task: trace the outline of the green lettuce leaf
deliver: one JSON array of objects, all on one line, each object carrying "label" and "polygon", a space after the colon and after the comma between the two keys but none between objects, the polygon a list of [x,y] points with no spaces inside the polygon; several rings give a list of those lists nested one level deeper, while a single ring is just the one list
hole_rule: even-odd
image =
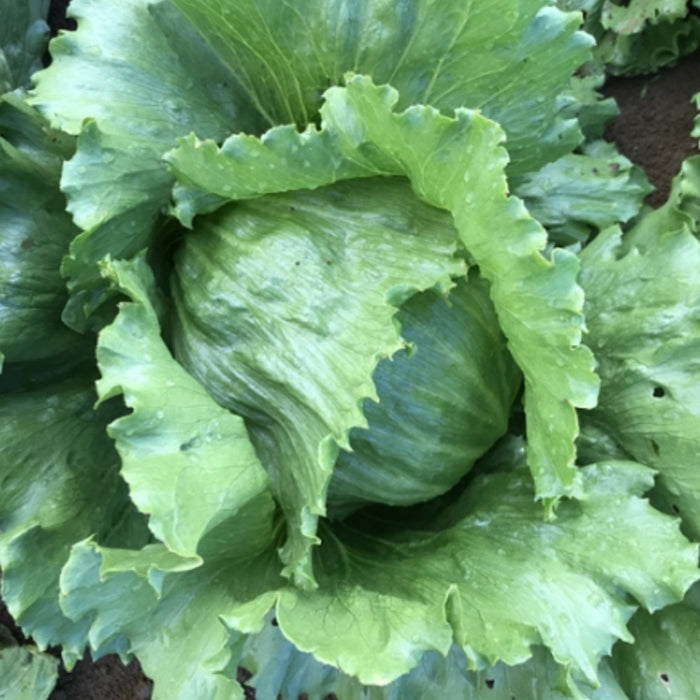
[{"label": "green lettuce leaf", "polygon": [[[239,633],[264,635],[272,605],[278,630],[299,649],[367,684],[386,685],[423,663],[413,676],[397,681],[397,687],[422,687],[421,674],[430,667],[454,684],[464,672],[464,661],[445,667],[438,656],[423,657],[431,649],[447,654],[455,640],[481,679],[508,679],[514,688],[557,680],[561,688],[574,688],[573,681],[596,684],[598,663],[618,638],[632,641],[624,625],[634,610],[629,593],[651,611],[678,599],[697,575],[697,549],[679,535],[676,523],[635,496],[652,485],[652,472],[636,464],[621,462],[584,467],[585,501],[561,503],[557,523],[543,522],[526,471],[477,478],[447,517],[454,524],[429,531],[407,530],[405,521],[394,529],[375,517],[324,529],[316,564],[320,586],[317,591],[302,591],[281,582],[275,552],[258,539],[252,546],[244,535],[250,512],[203,539],[204,563],[195,570],[157,545],[135,552],[102,548],[88,542],[76,546],[61,578],[63,610],[74,620],[91,620],[91,643],[114,645],[114,638],[124,635],[128,648],[139,656],[148,674],[156,679],[157,698],[191,696],[198,690],[202,697],[223,698],[231,691],[236,666],[264,650],[265,640],[243,639]],[[322,669],[320,683],[335,682],[351,688],[354,684]],[[512,666],[526,661],[535,653],[531,669],[490,668],[499,661]],[[279,672],[293,674],[299,659],[295,651]],[[548,645],[557,665],[531,646]],[[383,535],[373,535],[381,521]]]},{"label": "green lettuce leaf", "polygon": [[582,153],[570,154],[544,167],[537,172],[520,178],[511,178],[510,184],[516,194],[523,199],[531,215],[547,228],[551,239],[561,245],[567,245],[577,241],[584,242],[592,235],[619,222],[627,222],[639,213],[645,197],[653,190],[642,170],[633,164],[618,152],[614,145],[601,141],[597,141],[586,144]]},{"label": "green lettuce leaf", "polygon": [[115,257],[129,257],[144,247],[158,229],[161,209],[168,203],[171,179],[160,161],[161,154],[173,145],[176,137],[194,130],[220,140],[234,130],[256,129],[246,108],[238,99],[234,82],[207,45],[169,2],[151,3],[146,0],[127,0],[112,6],[90,0],[73,0],[69,12],[79,23],[78,31],[66,33],[51,42],[53,65],[37,75],[34,102],[54,126],[79,137],[77,154],[65,166],[62,183],[68,198],[68,208],[78,225],[91,233],[76,238],[64,271],[71,276],[73,295],[65,317],[80,331],[89,326],[85,318],[103,303],[104,285],[94,264],[108,253]]},{"label": "green lettuce leaf", "polygon": [[133,303],[122,304],[114,322],[100,333],[97,350],[98,365],[102,376],[96,385],[101,402],[120,394],[132,412],[110,424],[109,430],[121,457],[121,474],[129,485],[131,499],[141,512],[149,514],[149,528],[171,551],[183,557],[196,557],[198,544],[202,537],[233,516],[242,507],[253,500],[268,501],[268,479],[255,454],[242,419],[216,404],[200,385],[174,360],[160,336],[160,325],[154,304],[155,284],[143,257],[133,263],[104,261],[103,272]]},{"label": "green lettuce leaf", "polygon": [[564,112],[567,116],[576,117],[588,142],[604,138],[605,129],[608,122],[619,115],[619,109],[614,98],[610,97],[603,98],[599,91],[605,81],[605,76],[596,74],[588,75],[580,71],[571,78],[570,88],[567,92],[571,97],[571,103]]},{"label": "green lettuce leaf", "polygon": [[601,686],[597,691],[585,686],[584,692],[542,646],[534,647],[532,659],[512,667],[500,662],[493,667],[477,671],[468,671],[465,654],[454,644],[446,657],[434,651],[424,654],[419,665],[409,673],[385,686],[366,686],[328,665],[319,663],[312,655],[299,652],[281,633],[276,625],[270,624],[260,634],[247,638],[241,660],[242,666],[251,676],[245,684],[255,689],[257,698],[291,700],[304,696],[311,700],[323,700],[333,695],[344,700],[402,700],[406,698],[420,698],[424,700],[441,700],[445,698],[462,698],[466,700],[561,700],[573,698],[577,700],[630,700],[621,689],[605,660],[598,669]]},{"label": "green lettuce leaf", "polygon": [[[633,458],[658,470],[658,493],[671,511],[682,515],[685,529],[696,539],[700,538],[700,486],[696,464],[700,438],[700,406],[696,389],[700,372],[700,312],[694,302],[700,293],[700,242],[684,227],[668,230],[650,225],[643,221],[624,238],[616,227],[604,232],[582,252],[581,282],[586,292],[586,315],[589,332],[588,339],[599,361],[598,370],[602,380],[600,405],[585,418],[613,438]],[[654,212],[648,217],[658,221],[664,212]]]},{"label": "green lettuce leaf", "polygon": [[243,694],[236,680],[235,670],[242,639],[224,626],[220,618],[237,607],[243,600],[268,586],[280,585],[276,573],[279,568],[274,547],[258,555],[254,550],[261,542],[254,523],[270,517],[269,502],[255,503],[225,523],[226,527],[209,534],[204,549],[218,552],[212,563],[201,566],[169,553],[162,545],[154,544],[137,551],[101,548],[90,541],[76,543],[61,578],[62,604],[65,613],[75,620],[91,626],[90,641],[94,651],[115,646],[118,639],[129,652],[137,656],[146,675],[154,680],[154,700],[189,700],[194,697],[212,700],[243,700]]},{"label": "green lettuce leaf", "polygon": [[21,646],[17,645],[9,631],[0,625],[0,700],[47,700],[53,689],[58,676],[58,659],[48,654],[39,652],[35,647],[28,645]]},{"label": "green lettuce leaf", "polygon": [[464,262],[453,257],[458,240],[448,216],[417,201],[404,181],[392,179],[341,184],[326,189],[249,200],[200,221],[194,234],[187,235],[175,256],[173,278],[173,342],[177,359],[225,407],[246,417],[256,449],[272,480],[273,491],[289,521],[290,539],[283,557],[298,581],[314,584],[306,552],[315,541],[316,518],[325,514],[325,492],[340,446],[348,446],[349,429],[367,424],[360,407],[364,398],[377,398],[372,375],[380,358],[392,356],[403,344],[393,318],[399,305],[415,291],[435,287],[450,289],[452,276],[464,273]]},{"label": "green lettuce leaf", "polygon": [[238,2],[234,8],[220,0],[174,0],[176,4],[213,46],[270,126],[292,122],[302,128],[314,120],[324,88],[341,82],[346,70],[371,75],[375,82],[390,82],[401,93],[400,109],[419,102],[449,112],[459,107],[478,108],[505,127],[514,170],[529,171],[571,150],[580,139],[577,124],[560,119],[557,98],[567,88],[570,76],[587,59],[590,40],[577,30],[579,19],[575,14],[566,15],[536,0],[468,5],[452,0],[437,7],[434,0],[420,0],[409,5],[388,6],[367,0],[325,3],[322,9],[307,0],[296,0],[281,7],[275,2]]},{"label": "green lettuce leaf", "polygon": [[14,0],[0,0],[0,16],[2,20],[0,27],[0,94],[19,87],[28,87],[30,76],[41,67],[41,59],[49,41],[49,27],[46,22],[50,0],[25,0],[21,3]]},{"label": "green lettuce leaf", "polygon": [[27,635],[31,635],[41,649],[61,643],[65,664],[70,667],[83,654],[89,623],[73,624],[59,609],[58,580],[73,543],[95,533],[102,541],[125,546],[141,546],[147,533],[142,520],[130,502],[126,487],[119,477],[119,459],[105,433],[105,424],[121,412],[121,407],[113,402],[94,411],[95,396],[92,367],[61,362],[61,371],[71,370],[83,378],[61,379],[58,370],[45,370],[45,374],[54,375],[53,381],[38,381],[39,375],[26,371],[30,387],[0,395],[0,439],[4,454],[0,462],[0,482],[4,485],[0,502],[0,565],[2,569],[2,596],[12,614]]},{"label": "green lettuce leaf", "polygon": [[61,311],[69,297],[58,268],[70,242],[78,231],[65,211],[65,200],[58,188],[62,162],[71,153],[71,144],[52,131],[36,111],[26,106],[19,95],[10,94],[0,98],[0,219],[2,230],[0,241],[0,283],[3,293],[0,297],[0,351],[8,362],[37,360],[70,348],[76,341],[76,336],[61,323]]},{"label": "green lettuce leaf", "polygon": [[630,630],[636,639],[634,644],[620,643],[615,646],[611,666],[630,700],[665,700],[669,698],[692,698],[697,691],[696,677],[693,672],[700,649],[700,588],[696,583],[690,590],[683,602],[666,608],[652,615],[640,610],[630,621]]},{"label": "green lettuce leaf", "polygon": [[[472,483],[451,516],[457,520],[453,526],[420,534],[402,527],[392,534],[384,520],[363,515],[353,527],[351,522],[324,533],[318,559],[319,590],[311,592],[288,588],[280,592],[275,612],[281,631],[297,647],[369,684],[385,684],[414,667],[424,652],[432,648],[446,653],[453,638],[463,648],[472,668],[485,668],[501,660],[510,666],[528,660],[533,645],[546,644],[559,664],[569,668],[575,676],[595,685],[597,664],[616,638],[631,639],[624,625],[632,610],[626,590],[646,607],[654,610],[678,598],[697,576],[697,547],[684,542],[673,519],[663,516],[629,494],[645,492],[653,482],[651,472],[633,463],[594,464],[583,469],[585,500],[561,503],[556,523],[544,523],[528,488],[529,477],[521,472],[486,476]],[[657,562],[640,565],[640,547]],[[665,550],[660,540],[667,540],[674,553]],[[653,533],[660,541],[646,540]]]}]

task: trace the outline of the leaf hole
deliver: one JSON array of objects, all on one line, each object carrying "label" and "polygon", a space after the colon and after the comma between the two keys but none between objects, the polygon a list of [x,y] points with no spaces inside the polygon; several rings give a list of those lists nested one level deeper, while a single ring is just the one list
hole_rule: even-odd
[{"label": "leaf hole", "polygon": [[664,672],[662,673],[661,673],[659,677],[660,677],[661,681],[665,683],[669,683],[670,682],[670,678],[668,674]]},{"label": "leaf hole", "polygon": [[675,504],[671,504],[672,510],[673,508],[674,513],[679,514],[680,512],[680,511],[679,507]]},{"label": "leaf hole", "polygon": [[487,679],[485,680],[485,684],[489,689],[493,689],[495,685],[495,680],[493,679]]},{"label": "leaf hole", "polygon": [[654,398],[661,398],[665,396],[666,392],[664,388],[660,386],[655,386],[652,393]]},{"label": "leaf hole", "polygon": [[272,626],[276,627],[280,626],[276,617],[271,618],[271,622]]}]

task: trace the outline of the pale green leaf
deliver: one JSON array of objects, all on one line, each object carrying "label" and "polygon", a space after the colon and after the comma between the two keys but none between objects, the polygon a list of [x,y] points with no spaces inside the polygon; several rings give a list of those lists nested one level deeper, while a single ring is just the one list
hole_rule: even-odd
[{"label": "pale green leaf", "polygon": [[[300,650],[369,684],[387,684],[416,666],[427,650],[447,652],[453,640],[465,650],[471,668],[484,670],[501,660],[509,665],[525,662],[532,654],[531,646],[547,645],[558,663],[571,670],[572,677],[596,684],[598,663],[617,639],[632,640],[624,624],[634,610],[633,599],[652,610],[679,599],[697,575],[697,549],[680,535],[676,521],[655,511],[638,495],[652,486],[652,472],[636,464],[620,462],[583,467],[584,500],[562,502],[556,523],[544,522],[532,496],[527,475],[519,472],[486,476],[471,483],[462,501],[452,508],[453,525],[439,530],[417,531],[418,520],[392,523],[390,517],[366,513],[343,525],[324,528],[316,565],[319,589],[312,592],[286,588],[280,591],[275,613],[280,630]],[[236,628],[236,618],[227,621]]]},{"label": "pale green leaf", "polygon": [[155,681],[153,700],[235,700],[243,697],[235,672],[242,639],[222,624],[221,617],[235,610],[241,603],[268,589],[283,585],[278,573],[280,566],[269,528],[259,532],[258,522],[270,522],[272,514],[271,500],[259,496],[203,539],[202,545],[205,561],[179,558],[160,544],[149,545],[137,551],[102,548],[91,542],[76,543],[61,578],[62,608],[69,617],[90,627],[89,641],[95,651],[117,647],[137,656],[146,675]]},{"label": "pale green leaf", "polygon": [[[626,238],[614,227],[602,234],[583,251],[581,282],[586,292],[586,315],[589,332],[588,340],[598,359],[602,383],[600,404],[586,419],[599,426],[635,459],[658,470],[658,489],[670,510],[681,514],[685,526],[695,539],[700,537],[700,479],[697,468],[697,457],[700,446],[700,403],[697,390],[700,371],[700,243],[685,229],[665,230],[643,220]],[[664,222],[660,210],[649,214],[648,219]]]},{"label": "pale green leaf", "polygon": [[204,535],[235,514],[242,506],[261,495],[267,495],[268,479],[255,454],[242,419],[216,404],[206,392],[173,358],[161,337],[159,321],[152,300],[155,289],[151,271],[141,257],[132,262],[104,262],[102,273],[133,301],[122,305],[115,321],[100,333],[97,350],[98,364],[102,377],[96,384],[101,401],[120,394],[132,412],[110,424],[109,433],[114,439],[122,461],[122,475],[129,485],[131,499],[140,510],[150,516],[149,525],[154,534],[173,551],[185,557],[196,556],[199,541]]}]

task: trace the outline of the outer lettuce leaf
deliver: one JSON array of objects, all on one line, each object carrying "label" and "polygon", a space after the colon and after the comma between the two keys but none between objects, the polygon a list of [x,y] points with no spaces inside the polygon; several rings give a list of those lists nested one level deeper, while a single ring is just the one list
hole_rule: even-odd
[{"label": "outer lettuce leaf", "polygon": [[78,31],[67,33],[52,42],[53,64],[36,76],[37,86],[33,101],[54,125],[74,135],[80,134],[77,154],[65,167],[62,184],[68,196],[68,207],[78,225],[91,233],[75,240],[66,270],[71,275],[74,294],[66,318],[78,329],[86,327],[84,315],[93,311],[103,301],[95,263],[109,252],[114,257],[131,256],[145,246],[157,230],[161,209],[168,203],[171,179],[160,161],[161,154],[173,145],[176,137],[194,130],[220,140],[234,130],[255,129],[255,122],[239,100],[233,78],[207,46],[171,4],[134,0],[108,4],[94,0],[73,0],[69,12],[80,23]]},{"label": "outer lettuce leaf", "polygon": [[302,128],[314,120],[324,87],[340,83],[346,70],[371,75],[376,83],[390,82],[401,93],[400,109],[419,102],[450,112],[459,107],[477,108],[502,125],[507,134],[514,172],[528,172],[567,152],[580,140],[575,122],[561,120],[558,96],[567,88],[571,74],[587,59],[590,39],[576,30],[580,19],[574,14],[565,15],[537,0],[466,4],[457,0],[422,0],[401,6],[365,0],[350,3],[334,0],[322,6],[308,0],[296,0],[281,5],[273,0],[239,2],[234,6],[221,0],[174,0],[233,72],[269,125],[293,123]]},{"label": "outer lettuce leaf", "polygon": [[219,619],[246,598],[264,587],[276,584],[277,557],[271,548],[256,558],[253,551],[261,542],[254,523],[271,515],[268,503],[254,502],[237,517],[227,521],[225,530],[215,538],[219,556],[210,563],[191,570],[192,564],[169,553],[160,545],[152,545],[137,552],[103,549],[90,542],[77,543],[61,578],[62,604],[68,615],[91,626],[90,640],[93,648],[99,649],[119,638],[127,643],[129,651],[137,656],[145,673],[154,681],[154,700],[242,700],[243,695],[236,681],[235,669],[241,635],[232,635]]},{"label": "outer lettuce leaf", "polygon": [[[266,644],[251,639],[244,653],[238,632],[265,634],[265,615],[272,604],[279,630],[300,649],[368,684],[387,684],[424,662],[424,668],[397,682],[396,688],[422,687],[421,674],[432,667],[449,683],[457,683],[465,662],[444,666],[437,656],[423,657],[432,648],[447,654],[453,639],[465,650],[470,665],[482,672],[473,678],[504,680],[514,688],[556,680],[571,693],[573,678],[595,683],[598,662],[617,638],[632,640],[624,624],[634,610],[629,593],[651,610],[678,599],[697,574],[697,549],[678,535],[677,524],[635,496],[651,486],[652,473],[637,464],[622,462],[585,467],[585,501],[563,503],[556,523],[543,522],[525,473],[495,474],[477,479],[450,517],[455,524],[437,532],[406,532],[403,525],[376,538],[372,533],[376,521],[364,522],[362,532],[349,524],[327,530],[317,558],[320,590],[304,593],[277,578],[274,550],[264,548],[264,537],[250,544],[244,533],[251,512],[227,522],[227,527],[203,540],[204,564],[192,572],[157,545],[135,553],[105,549],[86,543],[76,546],[62,577],[63,607],[70,618],[92,620],[91,643],[111,644],[122,635],[156,681],[156,697],[234,697],[231,682],[237,665]],[[549,645],[560,671],[538,650],[531,669],[488,669],[499,660],[511,665],[526,661],[532,654],[531,645]],[[352,688],[353,684],[325,670],[306,679]],[[293,675],[300,658],[293,653],[288,671]],[[231,636],[223,632],[218,619],[225,621]],[[191,634],[202,637],[193,644]]]},{"label": "outer lettuce leaf", "polygon": [[191,136],[166,157],[183,185],[176,194],[183,219],[188,222],[200,206],[210,209],[211,200],[203,201],[201,191],[232,200],[293,189],[317,187],[341,178],[378,175],[407,175],[418,198],[452,214],[459,236],[491,286],[491,295],[511,353],[525,375],[525,400],[528,422],[529,462],[537,484],[537,496],[552,499],[577,492],[578,473],[574,466],[573,441],[578,430],[575,407],[593,407],[597,394],[597,379],[592,371],[593,357],[581,343],[583,296],[575,281],[578,263],[574,255],[555,249],[550,262],[539,252],[546,245],[546,233],[527,213],[519,199],[508,197],[503,171],[505,154],[497,147],[502,135],[496,125],[471,112],[459,109],[454,118],[444,117],[431,108],[415,107],[396,114],[397,93],[389,87],[375,87],[366,77],[349,78],[347,87],[328,90],[321,113],[323,126],[299,133],[290,126],[272,129],[260,139],[236,135],[227,140],[219,150],[212,142],[200,142]]},{"label": "outer lettuce leaf", "polygon": [[255,454],[242,419],[216,404],[200,385],[173,359],[161,338],[158,318],[152,300],[156,288],[144,259],[138,258],[135,263],[105,262],[103,271],[134,303],[122,305],[115,321],[100,333],[97,351],[98,363],[102,376],[97,385],[100,401],[122,394],[132,413],[110,424],[109,434],[114,439],[122,461],[122,475],[130,486],[130,497],[139,510],[150,515],[149,528],[168,548],[184,557],[195,557],[198,543],[205,534],[233,516],[243,505],[257,498],[268,499],[268,479]]},{"label": "outer lettuce leaf", "polygon": [[698,584],[694,584],[684,602],[666,608],[652,615],[644,611],[638,612],[630,622],[630,629],[636,639],[634,645],[621,643],[615,646],[612,662],[616,675],[630,700],[665,700],[669,698],[692,698],[697,692],[697,678],[693,672],[700,652],[700,601]]},{"label": "outer lettuce leaf", "polygon": [[24,0],[20,2],[13,0],[0,0],[0,16],[2,20],[0,27],[0,94],[19,87],[27,87],[31,74],[41,68],[41,58],[47,46],[49,37],[49,28],[46,22],[50,0]]},{"label": "outer lettuce leaf", "polygon": [[646,24],[652,25],[679,19],[685,16],[688,9],[686,0],[632,0],[625,6],[618,6],[608,0],[604,1],[601,14],[601,23],[604,28],[619,34],[633,34],[641,32]]},{"label": "outer lettuce leaf", "polygon": [[[589,340],[599,360],[599,370],[602,380],[600,404],[587,419],[599,426],[635,459],[658,469],[658,492],[671,511],[681,514],[686,529],[696,539],[700,538],[700,484],[697,467],[697,455],[700,448],[700,406],[697,389],[700,372],[700,312],[697,301],[700,297],[700,243],[684,228],[669,231],[646,225],[644,221],[625,238],[614,228],[602,234],[583,251],[581,281],[586,291],[586,316],[590,331]],[[664,215],[657,212],[648,216],[656,219]]]},{"label": "outer lettuce leaf", "polygon": [[[415,667],[425,652],[433,648],[446,654],[453,639],[464,650],[472,668],[484,669],[500,660],[511,665],[527,661],[533,645],[546,644],[556,660],[577,677],[595,684],[598,663],[617,637],[631,640],[624,624],[633,610],[627,590],[647,608],[656,609],[678,598],[697,575],[697,548],[682,540],[675,521],[651,509],[645,501],[629,495],[647,490],[653,482],[649,471],[633,463],[595,464],[583,469],[585,500],[562,503],[556,523],[545,523],[531,493],[527,473],[493,474],[474,481],[451,516],[454,525],[430,532],[407,531],[405,522],[392,531],[384,520],[362,517],[357,522],[325,530],[317,562],[319,590],[311,592],[288,588],[278,592],[275,615],[281,631],[300,650],[310,652],[321,662],[335,666],[369,684],[386,684]],[[256,631],[240,623],[251,612],[246,606],[227,622],[232,628]]]},{"label": "outer lettuce leaf", "polygon": [[58,605],[58,578],[73,543],[92,534],[107,542],[120,543],[124,546],[141,546],[146,534],[144,523],[131,504],[124,484],[118,476],[119,461],[112,444],[105,434],[105,424],[121,410],[114,402],[94,412],[95,395],[90,367],[64,364],[82,378],[39,382],[39,387],[0,396],[0,442],[3,446],[0,475],[3,488],[0,500],[0,564],[2,568],[2,596],[10,611],[27,635],[31,635],[41,648],[62,643],[64,659],[69,668],[83,653],[89,623],[74,624],[63,615]]},{"label": "outer lettuce leaf", "polygon": [[590,235],[619,222],[627,222],[639,213],[646,195],[653,190],[642,170],[633,164],[618,152],[614,145],[601,141],[596,141],[586,145],[581,154],[570,154],[546,166],[536,173],[510,180],[511,186],[516,194],[523,199],[531,215],[547,228],[552,239],[560,244],[566,245],[576,241],[585,242]]},{"label": "outer lettuce leaf", "polygon": [[683,161],[680,172],[673,180],[668,199],[665,204],[653,211],[646,211],[643,216],[636,222],[628,240],[653,240],[658,233],[664,231],[673,231],[684,228],[698,237],[700,233],[700,156],[693,156]]},{"label": "outer lettuce leaf", "polygon": [[603,75],[583,75],[579,72],[572,78],[568,93],[572,97],[571,105],[565,110],[565,114],[576,117],[587,140],[590,141],[604,138],[605,128],[608,122],[619,114],[619,109],[614,98],[610,97],[604,99],[598,91],[603,86],[605,79]]},{"label": "outer lettuce leaf", "polygon": [[419,665],[409,673],[385,686],[367,686],[329,666],[316,661],[312,655],[299,652],[284,637],[276,626],[268,624],[261,633],[249,638],[243,650],[242,665],[252,676],[245,684],[254,687],[258,700],[294,700],[303,695],[310,700],[324,700],[332,694],[343,700],[402,700],[406,698],[420,698],[424,700],[441,700],[445,698],[460,698],[465,700],[564,700],[569,697],[578,700],[629,700],[617,683],[606,662],[602,663],[598,671],[601,688],[595,691],[587,687],[584,691],[568,677],[566,672],[543,647],[534,647],[532,659],[513,667],[502,663],[479,671],[468,671],[465,654],[454,644],[446,657],[434,651],[424,654]]},{"label": "outer lettuce leaf", "polygon": [[10,633],[4,627],[0,626],[0,700],[47,700],[55,684],[58,674],[58,659],[48,654],[41,653],[32,646],[17,646]]},{"label": "outer lettuce leaf", "polygon": [[6,95],[0,102],[0,283],[3,293],[0,297],[0,351],[9,362],[40,359],[67,349],[75,343],[76,337],[60,321],[61,310],[67,299],[67,292],[59,272],[60,262],[77,230],[65,210],[65,200],[58,187],[62,158],[69,154],[71,145],[51,131],[37,112],[27,107],[18,95]]},{"label": "outer lettuce leaf", "polygon": [[[231,698],[236,683],[211,677],[210,669],[198,669],[201,660],[222,654],[230,636],[217,617],[251,594],[280,583],[274,504],[266,488],[268,480],[246,439],[242,420],[219,408],[167,353],[149,295],[151,282],[141,259],[132,264],[105,263],[105,274],[135,301],[123,305],[112,325],[101,333],[97,354],[104,377],[98,382],[101,403],[95,411],[92,376],[5,396],[0,404],[3,449],[2,478],[0,560],[3,570],[3,596],[20,624],[41,646],[62,643],[66,665],[71,665],[89,641],[95,657],[116,651],[126,658],[137,652],[147,672],[159,681],[161,697],[211,697],[211,687],[222,687],[220,698]],[[145,519],[133,508],[134,501],[151,515],[150,525],[175,551],[149,541]],[[119,474],[121,462],[105,432],[107,422],[123,458],[123,472],[131,488],[131,499]],[[183,588],[171,592],[164,572],[187,572]],[[123,407],[106,395],[120,393],[134,412],[125,417]],[[200,566],[215,553],[226,556],[207,569]],[[100,573],[101,551],[99,543],[106,545],[104,571]],[[111,379],[120,368],[118,384]],[[78,542],[93,535],[95,541]],[[103,611],[93,616],[93,606]]]}]

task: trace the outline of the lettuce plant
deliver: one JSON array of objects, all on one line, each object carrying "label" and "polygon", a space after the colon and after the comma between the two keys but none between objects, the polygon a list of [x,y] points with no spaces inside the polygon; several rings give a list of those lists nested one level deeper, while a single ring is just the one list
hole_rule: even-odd
[{"label": "lettuce plant", "polygon": [[157,698],[243,698],[238,668],[247,669],[259,698],[457,698],[637,698],[692,682],[682,661],[698,649],[698,493],[694,467],[698,447],[697,358],[697,163],[688,161],[665,208],[639,211],[648,186],[642,173],[599,138],[611,107],[576,70],[591,59],[592,37],[580,30],[581,17],[535,0],[469,4],[459,1],[285,3],[211,0],[73,0],[78,29],[52,41],[52,65],[33,76],[33,90],[8,92],[0,104],[3,297],[0,301],[1,560],[3,597],[19,625],[42,648],[59,644],[68,668],[86,651],[139,659]]}]

